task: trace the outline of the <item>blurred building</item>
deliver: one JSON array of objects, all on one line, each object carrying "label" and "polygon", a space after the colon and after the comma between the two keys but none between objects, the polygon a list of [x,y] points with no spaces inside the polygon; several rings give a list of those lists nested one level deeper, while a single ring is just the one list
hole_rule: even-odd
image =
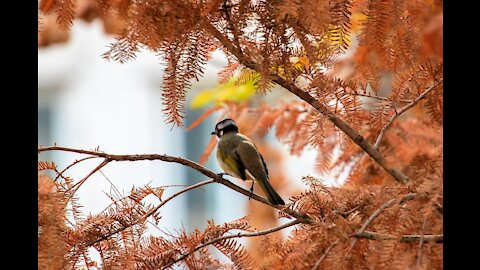
[{"label": "blurred building", "polygon": [[[73,26],[69,41],[40,48],[38,52],[38,143],[46,146],[56,144],[60,146],[83,149],[93,149],[99,146],[100,150],[110,153],[125,154],[157,153],[185,157],[197,161],[210,137],[210,132],[214,125],[214,117],[207,119],[205,123],[187,133],[184,128],[173,128],[165,124],[162,110],[161,87],[163,67],[155,54],[148,52],[139,53],[136,60],[123,64],[107,61],[100,56],[115,39],[104,34],[100,20],[89,24],[79,20]],[[127,195],[133,186],[140,187],[146,184],[153,186],[176,185],[184,185],[199,182],[207,178],[183,166],[156,161],[111,163],[95,174],[79,189],[78,194],[85,214],[101,212],[111,202],[106,195],[111,189],[111,182],[118,189]],[[161,213],[163,217],[162,226],[170,229],[184,227],[188,230],[205,227],[207,219],[213,218],[219,222],[231,220],[245,212],[240,196],[213,184],[202,189],[187,193],[166,204]],[[216,71],[223,63],[223,59],[214,60],[210,62],[202,81],[194,86],[198,88],[211,87],[216,84]],[[72,153],[56,152],[41,154],[41,159],[55,161],[61,169],[80,157]],[[79,180],[98,164],[99,160],[89,160],[67,171],[67,175]],[[222,208],[225,204],[215,202],[228,200],[229,204],[237,206],[233,213]],[[188,112],[187,125],[200,115],[201,111]],[[165,198],[183,187],[169,187],[165,193]],[[207,167],[219,171],[214,158],[210,158]]]},{"label": "blurred building", "polygon": [[[102,151],[115,154],[135,154],[154,153],[185,157],[192,160],[198,160],[209,140],[217,117],[212,116],[190,132],[167,125],[162,111],[161,90],[163,71],[160,58],[153,53],[146,51],[139,53],[136,59],[128,63],[109,62],[101,57],[115,39],[105,34],[99,19],[90,23],[75,21],[68,41],[38,48],[38,143],[47,146],[55,144],[66,147],[91,150],[97,147]],[[152,186],[186,185],[206,180],[204,176],[181,165],[155,161],[136,162],[112,162],[90,177],[77,193],[85,215],[99,213],[111,203],[107,195],[113,189],[112,184],[126,196],[133,186],[138,187],[148,184]],[[159,226],[164,232],[152,227],[149,233],[161,235],[165,232],[174,233],[183,226],[188,232],[196,228],[203,229],[209,219],[214,219],[217,224],[234,220],[247,214],[247,201],[245,197],[220,185],[213,184],[200,189],[185,193],[165,205],[161,211],[162,219]],[[306,151],[302,157],[286,156],[284,169],[288,183],[280,193],[289,199],[285,191],[302,189],[301,176],[313,173],[315,151]],[[215,54],[206,67],[204,76],[198,83],[194,83],[187,100],[197,91],[217,85],[217,71],[227,63],[219,54]],[[40,160],[51,160],[58,164],[59,168],[64,168],[82,156],[64,152],[48,152],[40,156]],[[102,161],[94,158],[68,169],[66,175],[79,181]],[[186,122],[187,126],[202,114],[202,110],[194,111],[188,110]],[[205,166],[220,173],[213,153]],[[164,199],[179,190],[183,186],[176,186],[165,189]],[[286,154],[286,150],[270,133],[268,137],[274,145]],[[152,200],[156,205],[159,201]]]}]

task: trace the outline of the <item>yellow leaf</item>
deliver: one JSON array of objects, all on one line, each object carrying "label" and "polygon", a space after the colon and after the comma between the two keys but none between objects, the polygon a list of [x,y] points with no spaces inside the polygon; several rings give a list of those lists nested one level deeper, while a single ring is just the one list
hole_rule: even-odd
[{"label": "yellow leaf", "polygon": [[368,19],[367,15],[361,12],[354,12],[351,17],[351,26],[350,28],[352,33],[357,33],[361,30],[362,24],[362,23]]},{"label": "yellow leaf", "polygon": [[328,29],[328,36],[327,36],[330,43],[335,46],[340,46],[345,49],[351,44],[350,32],[341,25],[330,25]]},{"label": "yellow leaf", "polygon": [[294,64],[295,69],[299,70],[297,71],[302,71],[309,68],[309,61],[307,57],[303,56],[301,57],[292,57],[290,58],[290,62]]},{"label": "yellow leaf", "polygon": [[199,94],[198,93],[192,101],[191,104],[192,109],[196,109],[201,108],[211,103],[212,100],[215,93],[214,89],[209,89],[201,91]]},{"label": "yellow leaf", "polygon": [[219,105],[226,101],[230,101],[239,102],[246,100],[254,94],[256,90],[255,83],[258,79],[254,77],[249,78],[248,80],[244,80],[243,84],[238,83],[239,77],[230,79],[227,83],[220,84],[213,88],[203,90],[195,96],[191,103],[191,109],[198,109],[204,107],[213,103]]}]

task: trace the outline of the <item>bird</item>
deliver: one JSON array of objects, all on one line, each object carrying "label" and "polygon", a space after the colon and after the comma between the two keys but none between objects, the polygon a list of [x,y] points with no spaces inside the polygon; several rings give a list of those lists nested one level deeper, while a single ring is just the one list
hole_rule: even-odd
[{"label": "bird", "polygon": [[258,183],[266,195],[269,202],[274,205],[286,205],[283,200],[273,188],[269,182],[268,171],[265,161],[263,157],[251,139],[240,133],[236,122],[230,118],[226,118],[216,124],[215,129],[211,134],[217,136],[219,140],[216,154],[218,163],[221,169],[227,174],[245,181],[252,180],[252,186],[249,192],[253,193],[254,182]]}]

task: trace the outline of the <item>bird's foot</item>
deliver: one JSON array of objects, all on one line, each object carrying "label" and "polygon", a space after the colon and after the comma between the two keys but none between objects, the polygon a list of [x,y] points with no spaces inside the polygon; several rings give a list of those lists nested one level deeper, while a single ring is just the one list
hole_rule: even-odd
[{"label": "bird's foot", "polygon": [[254,183],[253,181],[252,184],[252,185],[250,189],[248,190],[250,191],[249,200],[250,200],[253,193]]}]

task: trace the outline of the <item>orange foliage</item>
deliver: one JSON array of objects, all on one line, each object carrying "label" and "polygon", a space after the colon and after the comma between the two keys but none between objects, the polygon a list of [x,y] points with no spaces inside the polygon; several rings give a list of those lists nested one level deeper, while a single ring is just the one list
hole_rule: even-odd
[{"label": "orange foliage", "polygon": [[[318,152],[315,168],[321,176],[347,174],[346,183],[340,187],[325,187],[320,180],[306,175],[303,180],[309,188],[292,196],[288,208],[308,216],[310,221],[296,226],[286,239],[270,236],[257,236],[247,250],[233,239],[223,240],[211,244],[230,259],[230,263],[219,263],[203,245],[234,230],[248,232],[273,226],[277,223],[274,209],[253,201],[249,204],[252,222],[243,219],[220,225],[211,221],[206,229],[188,234],[182,229],[173,239],[142,236],[145,225],[144,213],[150,210],[137,195],[125,198],[111,198],[121,203],[113,205],[105,212],[85,218],[78,215],[78,206],[70,190],[74,180],[61,176],[55,181],[39,175],[39,264],[60,267],[94,263],[88,258],[87,247],[98,249],[105,268],[116,267],[150,269],[164,268],[179,263],[191,269],[217,268],[222,269],[441,269],[443,258],[443,145],[443,12],[442,1],[389,0],[253,1],[236,0],[186,1],[161,0],[141,1],[97,0],[87,5],[69,1],[41,1],[39,7],[40,17],[39,38],[39,46],[66,39],[55,35],[47,16],[56,16],[56,22],[63,28],[69,28],[75,16],[90,21],[96,16],[103,20],[108,31],[116,34],[117,40],[103,56],[121,63],[134,59],[140,48],[146,48],[161,56],[166,63],[162,94],[165,113],[170,124],[183,125],[186,93],[194,80],[203,75],[203,68],[214,50],[222,50],[230,61],[219,73],[220,81],[225,81],[238,71],[249,76],[260,76],[256,85],[260,95],[272,90],[272,80],[279,77],[286,82],[283,86],[296,85],[374,145],[378,140],[378,149],[387,162],[407,175],[410,180],[407,184],[398,183],[354,142],[333,124],[330,117],[303,101],[292,101],[269,104],[257,100],[240,103],[228,102],[208,110],[189,129],[196,127],[213,111],[222,111],[219,119],[229,117],[235,119],[241,132],[256,141],[270,167],[272,184],[280,193],[288,180],[283,176],[282,163],[275,150],[263,140],[269,131],[295,155],[299,155],[308,147]],[[69,198],[77,223],[66,226],[65,205]],[[205,162],[214,148],[215,141],[213,136],[200,161]],[[59,174],[54,163],[39,162],[39,170],[52,170]],[[146,194],[154,189],[145,188],[138,191]],[[286,212],[280,211],[280,217],[290,217]]]}]

